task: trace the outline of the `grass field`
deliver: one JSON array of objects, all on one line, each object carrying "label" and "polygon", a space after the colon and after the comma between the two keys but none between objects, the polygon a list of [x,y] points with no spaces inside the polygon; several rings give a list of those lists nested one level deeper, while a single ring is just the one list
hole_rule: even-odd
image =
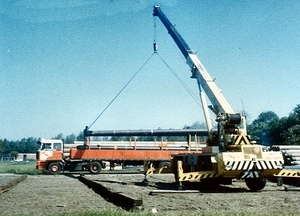
[{"label": "grass field", "polygon": [[[36,161],[20,162],[12,161],[14,162],[0,162],[0,173],[20,174],[38,175],[41,174],[51,174],[46,170],[37,170],[36,167]],[[141,172],[140,168],[132,168],[130,169],[123,169],[122,172],[129,173],[136,173]],[[110,171],[109,168],[106,168],[106,170],[102,170],[103,173],[107,172],[112,173],[116,173],[120,171],[121,170]],[[89,173],[86,171],[81,171],[79,172],[72,172],[74,173],[80,173],[84,172]],[[64,171],[64,173],[71,173],[71,172],[67,171]]]},{"label": "grass field", "polygon": [[36,162],[34,161],[30,161],[28,162],[0,162],[0,173],[4,173],[21,174],[27,174],[34,175],[41,174],[45,174],[48,173],[44,170],[37,170],[36,167]]}]

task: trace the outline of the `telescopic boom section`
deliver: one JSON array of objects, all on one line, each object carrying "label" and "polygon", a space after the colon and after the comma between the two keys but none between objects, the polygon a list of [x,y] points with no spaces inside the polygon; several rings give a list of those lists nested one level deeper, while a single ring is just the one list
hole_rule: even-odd
[{"label": "telescopic boom section", "polygon": [[161,12],[160,6],[154,6],[154,9],[153,16],[155,16],[159,17],[161,21],[167,29],[169,34],[170,34],[176,43],[179,48],[186,59],[188,59],[189,55],[189,51],[191,50],[187,44],[181,36],[177,31],[176,29],[171,23],[162,11]]},{"label": "telescopic boom section", "polygon": [[187,63],[190,67],[192,72],[191,78],[196,78],[198,83],[202,88],[206,94],[212,104],[211,110],[215,113],[217,117],[217,121],[224,123],[222,124],[238,125],[242,124],[243,121],[245,125],[244,119],[240,113],[235,113],[224,97],[221,92],[212,79],[198,58],[178,32],[165,15],[161,10],[159,6],[154,6],[153,16],[157,16],[161,21],[164,25],[186,59]]}]

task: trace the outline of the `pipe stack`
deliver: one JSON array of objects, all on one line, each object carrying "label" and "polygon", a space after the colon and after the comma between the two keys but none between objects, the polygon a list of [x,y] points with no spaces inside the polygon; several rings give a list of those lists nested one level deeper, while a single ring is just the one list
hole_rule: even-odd
[{"label": "pipe stack", "polygon": [[300,165],[300,146],[290,145],[278,145],[276,146],[272,146],[272,150],[277,151],[281,151],[283,154],[284,160],[284,164],[290,166],[296,166]]}]

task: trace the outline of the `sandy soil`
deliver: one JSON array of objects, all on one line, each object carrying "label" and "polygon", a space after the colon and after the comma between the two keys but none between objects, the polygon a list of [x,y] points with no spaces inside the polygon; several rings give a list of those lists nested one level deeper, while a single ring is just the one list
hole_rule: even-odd
[{"label": "sandy soil", "polygon": [[[43,215],[67,212],[78,212],[79,209],[83,210],[104,209],[117,209],[118,207],[110,203],[87,187],[75,178],[70,175],[68,176],[64,175],[52,176],[29,176],[23,181],[8,191],[0,195],[0,215]],[[6,177],[0,177],[1,180]]]},{"label": "sandy soil", "polygon": [[[259,192],[250,192],[243,181],[236,181],[231,185],[223,185],[216,191],[200,191],[196,193],[155,193],[155,190],[175,189],[174,177],[170,174],[153,175],[148,177],[149,183],[147,184],[141,183],[144,178],[143,174],[108,174],[90,175],[85,175],[85,177],[96,181],[112,190],[123,193],[132,197],[143,199],[143,204],[138,211],[145,212],[154,212],[163,213],[163,215],[196,215],[209,213],[224,214],[230,215],[230,213],[253,213],[269,215],[300,215],[300,191],[284,191],[282,187],[277,187],[276,183],[268,182],[263,191]],[[0,194],[0,215],[45,215],[66,212],[70,213],[82,210],[96,210],[113,209],[123,211],[120,207],[108,201],[82,183],[77,179],[78,175],[66,175],[48,176],[29,176],[23,181],[5,193]],[[0,176],[0,187],[7,179],[11,180],[13,176]],[[198,189],[196,183],[186,185],[186,189]],[[154,193],[150,194],[154,189]]]}]

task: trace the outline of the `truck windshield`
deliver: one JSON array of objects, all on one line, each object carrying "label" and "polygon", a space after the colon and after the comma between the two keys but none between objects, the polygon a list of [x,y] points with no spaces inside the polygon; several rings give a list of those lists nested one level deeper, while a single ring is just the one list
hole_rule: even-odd
[{"label": "truck windshield", "polygon": [[51,143],[43,143],[42,146],[41,150],[46,150],[51,149]]}]

